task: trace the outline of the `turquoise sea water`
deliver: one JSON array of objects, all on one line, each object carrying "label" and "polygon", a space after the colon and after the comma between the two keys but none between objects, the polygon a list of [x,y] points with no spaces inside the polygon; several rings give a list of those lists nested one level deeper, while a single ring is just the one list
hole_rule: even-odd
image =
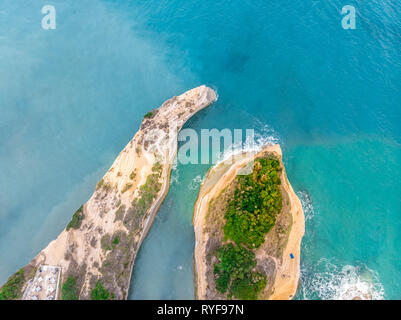
[{"label": "turquoise sea water", "polygon": [[[171,97],[201,84],[208,84],[218,91],[219,101],[194,117],[186,126],[199,130],[203,128],[254,128],[260,140],[280,142],[289,179],[303,203],[307,217],[306,232],[302,246],[302,283],[297,299],[320,299],[347,298],[353,294],[392,299],[401,299],[401,260],[399,253],[401,230],[401,6],[398,1],[380,0],[346,2],[338,0],[315,1],[265,0],[254,1],[166,0],[159,1],[91,0],[80,3],[52,0],[57,12],[57,30],[45,31],[41,28],[41,9],[48,1],[3,0],[0,6],[0,232],[0,282],[33,257],[65,227],[74,211],[92,195],[94,186],[138,128],[144,113]],[[178,164],[173,171],[170,191],[137,258],[130,295],[131,299],[193,299],[193,258],[194,236],[191,222],[193,206],[201,180],[208,167]],[[341,7],[351,3],[357,8],[357,30],[343,30],[341,26]]]}]

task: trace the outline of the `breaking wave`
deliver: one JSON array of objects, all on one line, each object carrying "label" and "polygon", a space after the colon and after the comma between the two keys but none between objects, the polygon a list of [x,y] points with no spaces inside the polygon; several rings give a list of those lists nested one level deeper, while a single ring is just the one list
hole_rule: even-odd
[{"label": "breaking wave", "polygon": [[278,134],[268,125],[264,125],[259,129],[255,129],[254,139],[249,138],[244,141],[240,143],[234,144],[229,148],[220,154],[218,158],[217,164],[221,163],[226,161],[232,157],[240,153],[256,153],[260,151],[263,147],[271,145],[278,144],[279,142]]},{"label": "breaking wave", "polygon": [[309,271],[310,275],[309,278],[303,279],[302,294],[304,299],[342,300],[380,300],[384,299],[384,289],[378,278],[377,273],[363,265],[355,266],[347,265],[343,267],[336,266],[327,259],[321,259],[315,268],[320,271],[315,273]]},{"label": "breaking wave", "polygon": [[311,220],[312,220],[315,214],[314,208],[312,202],[312,200],[308,192],[305,191],[301,191],[296,193],[301,202],[305,217],[305,221],[306,223]]},{"label": "breaking wave", "polygon": [[[355,266],[350,265],[340,266],[331,259],[322,258],[315,264],[308,264],[302,263],[301,270],[301,287],[297,298],[304,299],[341,300],[380,300],[384,299],[384,290],[376,272],[370,269],[362,263]],[[305,237],[302,242],[302,255],[312,254],[312,243],[315,241],[313,223],[314,225],[315,210],[313,205],[313,201],[309,193],[305,191],[301,191],[296,193],[301,201],[305,216],[306,230],[308,237]]]},{"label": "breaking wave", "polygon": [[197,176],[193,179],[191,181],[189,185],[188,186],[189,189],[192,190],[198,190],[201,183],[202,183],[203,179],[204,178],[200,175]]},{"label": "breaking wave", "polygon": [[178,167],[178,162],[176,158],[174,161],[171,169],[170,184],[180,184],[180,180],[179,177],[180,171]]}]

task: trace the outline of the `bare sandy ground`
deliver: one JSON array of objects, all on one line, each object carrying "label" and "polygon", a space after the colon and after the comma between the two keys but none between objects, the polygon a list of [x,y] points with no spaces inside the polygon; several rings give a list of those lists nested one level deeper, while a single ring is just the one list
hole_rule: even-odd
[{"label": "bare sandy ground", "polygon": [[[290,211],[292,215],[292,224],[287,245],[284,250],[281,263],[278,263],[278,267],[272,294],[269,298],[271,300],[288,300],[294,297],[298,288],[300,276],[300,259],[301,243],[305,230],[305,220],[302,205],[289,182],[284,170],[282,176],[282,183],[290,198],[291,209]],[[294,258],[292,260],[289,254],[293,254]]]}]

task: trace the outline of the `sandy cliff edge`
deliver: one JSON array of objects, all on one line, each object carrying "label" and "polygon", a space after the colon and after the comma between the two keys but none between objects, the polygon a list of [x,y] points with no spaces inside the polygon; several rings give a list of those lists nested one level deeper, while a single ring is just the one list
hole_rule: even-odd
[{"label": "sandy cliff edge", "polygon": [[[144,118],[139,131],[120,153],[97,187],[93,195],[83,206],[79,214],[82,220],[77,227],[65,230],[43,250],[24,268],[25,276],[21,294],[25,291],[40,265],[50,265],[62,267],[60,287],[68,276],[73,276],[77,281],[79,299],[90,299],[92,290],[99,280],[110,293],[110,297],[117,299],[127,299],[132,271],[136,255],[153,222],[155,216],[168,191],[171,167],[177,151],[177,136],[179,131],[189,118],[215,101],[218,97],[213,90],[205,86],[200,86],[164,102],[162,106],[154,110]],[[151,203],[144,201],[146,192],[154,192]]]}]

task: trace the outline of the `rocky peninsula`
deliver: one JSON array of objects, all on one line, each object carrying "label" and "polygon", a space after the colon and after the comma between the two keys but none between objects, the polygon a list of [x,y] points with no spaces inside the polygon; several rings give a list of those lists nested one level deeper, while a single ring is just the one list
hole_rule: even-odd
[{"label": "rocky peninsula", "polygon": [[195,231],[195,266],[196,290],[195,294],[197,299],[271,299],[288,300],[293,298],[298,288],[300,273],[300,248],[305,226],[303,209],[300,201],[294,192],[287,178],[282,160],[282,152],[279,145],[265,147],[258,153],[238,154],[229,165],[225,161],[210,169],[201,187],[194,208],[193,222]]},{"label": "rocky peninsula", "polygon": [[[20,299],[29,297],[40,300],[39,293],[44,290],[49,290],[48,299],[126,299],[129,291],[131,275],[137,253],[152,224],[155,216],[168,191],[171,169],[177,150],[177,134],[188,119],[217,99],[216,92],[205,86],[199,86],[167,101],[160,107],[146,114],[139,130],[118,156],[111,167],[97,185],[96,189],[90,199],[76,211],[66,229],[27,265],[14,274],[0,290],[0,299]],[[51,286],[58,279],[57,289]],[[42,276],[45,271],[49,273],[45,278]]]}]

